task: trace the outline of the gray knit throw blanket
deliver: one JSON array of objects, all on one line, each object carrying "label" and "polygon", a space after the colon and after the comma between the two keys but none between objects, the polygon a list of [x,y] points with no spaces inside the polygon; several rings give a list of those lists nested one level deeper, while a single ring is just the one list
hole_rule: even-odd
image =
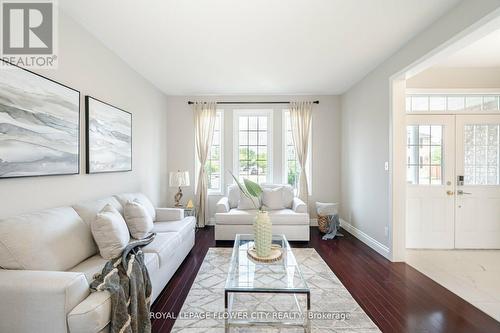
[{"label": "gray knit throw blanket", "polygon": [[110,333],[151,333],[150,311],[152,287],[149,275],[144,262],[144,256],[141,247],[151,242],[154,238],[155,234],[153,234],[146,239],[132,242],[126,247],[121,258],[114,259],[107,262],[101,273],[96,276],[90,287],[92,292],[99,291],[108,291],[111,295],[111,312]]}]

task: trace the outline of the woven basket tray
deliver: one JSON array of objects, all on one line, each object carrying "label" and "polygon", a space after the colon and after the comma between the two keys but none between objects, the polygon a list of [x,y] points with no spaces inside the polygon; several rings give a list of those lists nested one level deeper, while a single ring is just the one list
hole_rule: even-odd
[{"label": "woven basket tray", "polygon": [[329,229],[329,224],[328,217],[323,215],[318,215],[317,219],[318,223],[318,227],[321,233],[327,233]]}]

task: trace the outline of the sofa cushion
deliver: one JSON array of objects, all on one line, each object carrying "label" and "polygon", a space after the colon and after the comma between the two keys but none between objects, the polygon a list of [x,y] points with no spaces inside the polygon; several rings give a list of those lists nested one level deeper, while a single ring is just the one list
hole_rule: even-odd
[{"label": "sofa cushion", "polygon": [[115,208],[123,215],[123,208],[116,198],[111,196],[111,197],[104,198],[96,200],[82,202],[72,206],[74,210],[78,213],[85,223],[86,222],[90,227],[91,222],[95,219],[96,215],[103,209],[106,204],[111,204]]},{"label": "sofa cushion", "polygon": [[[235,225],[253,225],[257,210],[245,210],[231,209],[229,213],[216,213],[216,224]],[[269,215],[272,225],[309,225],[309,215],[306,213],[297,213],[290,209],[277,210],[269,211]]]},{"label": "sofa cushion", "polygon": [[149,244],[143,248],[144,253],[150,253],[154,254],[158,257],[159,261],[160,268],[163,267],[169,263],[169,260],[175,252],[177,247],[180,245],[180,240],[179,233],[175,232],[163,232],[157,234],[154,240]]},{"label": "sofa cushion", "polygon": [[156,212],[154,207],[150,200],[143,194],[141,193],[125,193],[123,194],[115,195],[115,197],[123,207],[129,201],[136,201],[138,202],[145,207],[148,212],[153,220],[154,222],[156,219]]},{"label": "sofa cushion", "polygon": [[235,208],[238,206],[238,202],[240,198],[240,191],[239,187],[235,184],[230,184],[232,185],[228,185],[228,193],[227,195],[230,209],[231,208]]},{"label": "sofa cushion", "polygon": [[261,196],[262,198],[262,203],[266,211],[267,210],[277,210],[285,208],[284,204],[283,195],[283,188],[281,187],[271,188],[264,188]]},{"label": "sofa cushion", "polygon": [[280,188],[281,186],[283,193],[282,191],[283,198],[282,196],[283,203],[283,207],[286,208],[292,208],[292,206],[293,200],[295,196],[294,194],[294,190],[292,186],[288,184],[263,184],[260,186],[264,189],[273,189]]},{"label": "sofa cushion", "polygon": [[153,221],[151,217],[144,207],[139,202],[135,201],[128,201],[124,207],[124,215],[127,226],[132,237],[136,239],[142,239],[149,235],[153,227]]},{"label": "sofa cushion", "polygon": [[107,291],[92,292],[86,299],[79,304],[68,314],[67,319],[70,333],[92,333],[99,332],[109,324],[111,316],[111,294]]},{"label": "sofa cushion", "polygon": [[98,252],[89,227],[72,207],[61,207],[17,216],[0,220],[0,267],[7,269],[43,270],[54,271],[65,271]]},{"label": "sofa cushion", "polygon": [[[172,232],[177,232],[182,235],[187,233],[192,232],[196,225],[196,218],[192,216],[189,216],[177,221],[156,222],[154,223],[153,232],[157,233]],[[181,235],[181,239],[185,238]]]},{"label": "sofa cushion", "polygon": [[250,210],[255,209],[255,205],[259,205],[258,206],[260,205],[260,200],[257,198],[253,198],[253,199],[246,197],[248,196],[242,195],[240,193],[240,198],[238,201],[237,209],[242,210]]},{"label": "sofa cushion", "polygon": [[99,252],[104,259],[111,259],[119,257],[130,240],[130,234],[123,216],[112,206],[110,204],[106,204],[106,206],[99,212],[94,220],[91,224],[91,229],[93,237],[99,248]]}]

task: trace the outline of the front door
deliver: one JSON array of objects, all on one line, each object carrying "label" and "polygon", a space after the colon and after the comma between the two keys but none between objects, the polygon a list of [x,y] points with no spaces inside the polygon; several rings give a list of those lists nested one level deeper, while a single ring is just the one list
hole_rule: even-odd
[{"label": "front door", "polygon": [[407,120],[407,194],[406,247],[414,248],[450,249],[454,248],[473,249],[500,249],[500,115],[408,115]]}]

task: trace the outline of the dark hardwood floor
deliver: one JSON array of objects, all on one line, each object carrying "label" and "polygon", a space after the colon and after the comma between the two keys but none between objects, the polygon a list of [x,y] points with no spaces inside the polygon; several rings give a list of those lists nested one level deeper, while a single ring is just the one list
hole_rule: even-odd
[{"label": "dark hardwood floor", "polygon": [[[442,332],[465,333],[473,333],[477,332],[490,333],[500,332],[500,323],[490,317],[411,267],[403,263],[392,263],[346,232],[344,238],[326,241],[322,241],[317,228],[311,228],[311,242],[292,244],[297,247],[314,247],[363,309],[383,332],[407,332],[438,333]],[[208,249],[217,246],[231,246],[231,242],[216,243],[212,226],[196,231],[196,245],[153,305],[152,311],[166,314],[177,315],[181,308]],[[170,332],[175,321],[169,318],[152,320],[153,332]]]}]

